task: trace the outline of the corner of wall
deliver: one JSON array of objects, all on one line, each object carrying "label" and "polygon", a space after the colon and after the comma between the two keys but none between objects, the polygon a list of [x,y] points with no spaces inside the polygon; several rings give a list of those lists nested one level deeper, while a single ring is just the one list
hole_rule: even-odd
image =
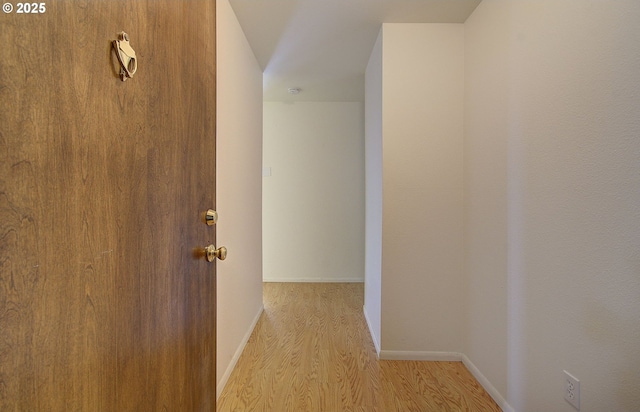
[{"label": "corner of wall", "polygon": [[481,385],[504,412],[515,412],[514,410],[504,397],[480,371],[471,361],[465,354],[461,354],[461,360],[465,366]]},{"label": "corner of wall", "polygon": [[363,306],[363,312],[372,341],[373,341],[377,356],[380,358],[381,349],[379,341],[379,337],[376,334],[369,317],[366,306]]},{"label": "corner of wall", "polygon": [[261,306],[260,308],[246,332],[241,341],[231,360],[228,365],[223,375],[219,379],[216,388],[216,397],[219,398],[227,383],[229,378],[237,363],[248,341],[264,310],[264,306]]}]

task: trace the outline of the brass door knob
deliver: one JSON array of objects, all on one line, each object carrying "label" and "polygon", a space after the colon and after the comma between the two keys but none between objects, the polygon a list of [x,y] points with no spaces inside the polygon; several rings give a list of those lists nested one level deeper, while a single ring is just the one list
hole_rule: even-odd
[{"label": "brass door knob", "polygon": [[209,226],[215,225],[217,223],[218,219],[218,214],[215,210],[209,209],[205,212],[205,223]]},{"label": "brass door knob", "polygon": [[208,262],[212,262],[213,261],[217,258],[220,260],[225,260],[227,255],[227,251],[226,247],[222,246],[223,247],[217,248],[212,244],[205,247],[206,258]]}]

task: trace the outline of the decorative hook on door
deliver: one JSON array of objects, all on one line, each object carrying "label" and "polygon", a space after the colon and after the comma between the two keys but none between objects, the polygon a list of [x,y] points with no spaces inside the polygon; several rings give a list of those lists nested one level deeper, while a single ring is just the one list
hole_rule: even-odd
[{"label": "decorative hook on door", "polygon": [[137,60],[135,52],[129,43],[129,35],[123,31],[119,33],[118,40],[114,40],[112,43],[121,66],[120,75],[122,81],[126,81],[128,78],[132,78],[137,69]]}]

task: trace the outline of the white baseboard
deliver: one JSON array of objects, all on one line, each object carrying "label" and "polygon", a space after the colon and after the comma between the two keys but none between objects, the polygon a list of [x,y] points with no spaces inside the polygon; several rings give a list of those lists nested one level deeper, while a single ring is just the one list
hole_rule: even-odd
[{"label": "white baseboard", "polygon": [[363,306],[363,312],[369,331],[371,337],[374,344],[374,346],[379,360],[380,358],[380,345],[373,331],[366,309],[367,308]]},{"label": "white baseboard", "polygon": [[262,282],[269,283],[364,283],[364,278],[282,278],[264,277]]},{"label": "white baseboard", "polygon": [[382,350],[380,353],[380,359],[387,360],[404,360],[427,361],[462,361],[463,354],[455,352],[424,351],[394,351]]},{"label": "white baseboard", "polygon": [[240,344],[233,356],[230,363],[217,386],[216,391],[216,399],[218,399],[227,383],[231,374],[235,367],[250,337],[252,333],[264,310],[264,306],[261,306],[258,312],[247,331]]},{"label": "white baseboard", "polygon": [[493,399],[504,412],[514,412],[514,410],[508,403],[500,393],[469,359],[466,355],[462,354],[462,361],[465,366]]},{"label": "white baseboard", "polygon": [[469,359],[465,354],[456,352],[440,352],[430,351],[426,352],[414,351],[389,351],[383,350],[379,352],[379,358],[385,360],[404,360],[427,361],[461,361],[480,384],[504,412],[514,412],[514,410],[508,403],[500,393]]}]

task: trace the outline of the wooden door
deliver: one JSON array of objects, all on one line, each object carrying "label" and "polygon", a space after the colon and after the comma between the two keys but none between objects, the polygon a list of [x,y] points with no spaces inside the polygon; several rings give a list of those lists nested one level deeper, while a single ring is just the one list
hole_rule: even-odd
[{"label": "wooden door", "polygon": [[[0,14],[0,411],[215,411],[215,266],[198,257],[198,249],[214,241],[214,229],[203,224],[201,213],[215,204],[215,4],[213,0],[84,1],[78,0],[46,0],[36,14],[17,14],[17,2],[12,12]],[[121,82],[111,43],[121,30],[127,32],[139,60],[135,77]]]}]

